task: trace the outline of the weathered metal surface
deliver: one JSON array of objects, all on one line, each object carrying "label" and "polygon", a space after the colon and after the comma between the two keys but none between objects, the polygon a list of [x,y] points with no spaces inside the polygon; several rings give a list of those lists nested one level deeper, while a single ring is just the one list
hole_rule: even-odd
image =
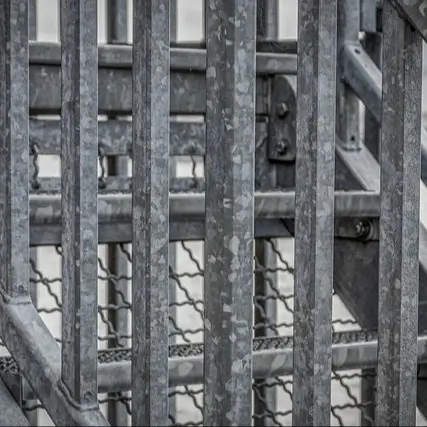
[{"label": "weathered metal surface", "polygon": [[[166,0],[135,2],[133,14],[121,0],[101,1],[98,18],[90,2],[53,1],[62,12],[62,44],[31,41],[44,32],[36,23],[47,23],[42,1],[4,0],[0,44],[5,60],[0,64],[2,161],[0,258],[4,269],[0,315],[0,352],[9,350],[13,357],[0,357],[0,374],[9,392],[0,393],[0,404],[12,410],[12,421],[24,412],[34,424],[47,422],[36,397],[57,425],[108,425],[96,402],[106,402],[111,425],[127,425],[132,412],[134,424],[204,424],[232,425],[286,425],[291,423],[293,398],[294,421],[310,425],[373,424],[375,405],[379,424],[415,424],[415,400],[426,413],[425,367],[416,374],[416,363],[426,363],[425,336],[415,337],[427,330],[427,314],[422,308],[427,299],[427,167],[427,135],[420,125],[420,32],[424,32],[423,2],[405,0],[299,1],[300,39],[289,31],[278,41],[277,19],[291,21],[297,9],[291,2],[235,0],[207,2],[207,32],[201,24],[199,40],[185,41],[191,32],[176,23],[186,14],[171,1],[169,26]],[[188,261],[174,251],[167,260],[167,247],[175,248],[178,240],[206,240],[205,264],[182,242]],[[46,277],[41,266],[55,262],[44,245],[55,245],[65,267],[62,279]],[[330,300],[344,303],[354,319],[331,318]],[[292,244],[277,238],[296,236],[296,301],[293,294]],[[47,156],[62,156],[62,181]],[[87,247],[78,236],[99,231]],[[358,96],[369,111],[363,127]],[[397,292],[390,288],[391,274],[403,285]],[[363,331],[343,333],[335,329],[350,325]],[[359,40],[361,30],[368,31],[364,51]],[[384,127],[380,168],[379,126]],[[133,38],[125,22],[134,15]],[[336,170],[333,178],[333,139],[336,143]],[[201,417],[192,421],[188,401]],[[420,144],[423,181],[418,181]],[[418,40],[405,49],[405,35]],[[109,244],[107,260],[98,244]],[[383,74],[380,57],[383,42],[385,51]],[[58,335],[48,333],[42,317]],[[341,371],[362,368],[361,375]],[[245,242],[234,255],[235,241]],[[127,330],[132,311],[134,331]],[[47,294],[56,302],[44,306]],[[80,328],[80,316],[91,319]],[[338,80],[335,100],[335,59]],[[133,278],[133,296],[127,295]],[[90,298],[78,298],[85,289]],[[187,271],[189,261],[197,273]],[[313,280],[302,280],[301,271]],[[28,264],[28,242],[32,248]],[[183,177],[182,168],[192,171]],[[378,396],[375,388],[378,367]]]},{"label": "weathered metal surface", "polygon": [[382,101],[381,170],[381,196],[378,331],[379,332],[376,425],[415,425],[417,394],[417,361],[419,258],[420,170],[421,108],[422,60],[422,38],[399,15],[392,5],[386,2],[383,9],[384,47]]},{"label": "weathered metal surface", "polygon": [[97,407],[97,361],[95,354],[97,347],[97,244],[98,233],[97,224],[97,191],[98,187],[97,170],[97,63],[97,5],[92,2],[76,2],[72,0],[63,0],[61,4],[61,39],[62,43],[61,84],[61,154],[62,186],[61,191],[62,233],[61,238],[62,260],[62,299],[63,303],[62,326],[62,380],[65,386],[64,393],[69,393],[71,401],[81,408]]},{"label": "weathered metal surface", "polygon": [[132,105],[132,156],[133,176],[132,199],[132,226],[133,230],[132,249],[132,308],[132,397],[133,401],[132,422],[135,426],[168,425],[168,355],[166,350],[168,346],[169,284],[169,107],[170,100],[169,27],[169,2],[165,0],[152,0],[133,3],[133,51],[132,88],[133,92]]},{"label": "weathered metal surface", "polygon": [[253,271],[252,258],[254,230],[255,98],[255,68],[256,4],[251,0],[208,0],[206,4],[207,63],[206,120],[206,192],[209,196],[205,200],[206,212],[205,267],[204,356],[204,411],[203,420],[205,425],[250,425],[252,416],[252,359],[251,350],[253,315],[252,311],[253,285]]}]

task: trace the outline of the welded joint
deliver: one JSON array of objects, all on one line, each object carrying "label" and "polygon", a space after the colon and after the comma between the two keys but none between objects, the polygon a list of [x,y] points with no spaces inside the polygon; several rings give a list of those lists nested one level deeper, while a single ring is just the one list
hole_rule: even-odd
[{"label": "welded joint", "polygon": [[88,408],[78,408],[70,402],[61,386],[61,350],[29,298],[18,297],[12,298],[2,291],[0,301],[0,334],[6,346],[17,363],[22,373],[56,425],[89,426],[94,425],[105,426],[109,425],[100,410],[98,405]]},{"label": "welded joint", "polygon": [[282,75],[277,75],[271,81],[270,101],[269,110],[268,152],[268,159],[270,162],[287,163],[295,161],[296,151],[296,103],[295,78]]}]

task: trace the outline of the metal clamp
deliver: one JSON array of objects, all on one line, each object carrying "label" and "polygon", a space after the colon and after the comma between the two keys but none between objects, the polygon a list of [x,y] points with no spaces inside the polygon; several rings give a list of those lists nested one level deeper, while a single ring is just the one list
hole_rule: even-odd
[{"label": "metal clamp", "polygon": [[296,154],[296,90],[295,92],[296,81],[295,77],[291,77],[279,75],[272,79],[271,89],[269,122],[268,145],[268,159],[272,162],[294,162]]}]

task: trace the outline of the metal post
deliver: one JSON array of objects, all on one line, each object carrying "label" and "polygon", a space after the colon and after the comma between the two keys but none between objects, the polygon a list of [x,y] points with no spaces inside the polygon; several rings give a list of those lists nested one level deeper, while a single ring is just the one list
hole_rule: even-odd
[{"label": "metal post", "polygon": [[0,136],[1,140],[0,149],[0,214],[1,220],[0,227],[0,292],[5,298],[20,299],[27,299],[29,295],[29,159],[29,135],[28,112],[29,101],[28,80],[28,3],[17,0],[0,0],[0,7],[0,74]]},{"label": "metal post", "polygon": [[404,20],[390,2],[386,1],[383,6],[383,53],[381,175],[380,261],[379,273],[378,365],[376,425],[415,425],[417,396],[417,344],[418,324],[419,246],[420,184],[421,98],[422,72],[422,43],[420,35]]},{"label": "metal post", "polygon": [[[376,380],[376,369],[363,369],[361,381],[361,401],[364,405],[361,414],[361,426],[370,427],[375,418]],[[377,120],[367,108],[365,108],[364,139],[365,144],[378,162],[380,155],[380,126]],[[382,68],[382,33],[365,32],[364,47],[367,53],[378,67]]]},{"label": "metal post", "polygon": [[[112,44],[127,44],[128,40],[128,18],[127,14],[128,10],[128,4],[127,0],[108,0],[106,4],[106,11],[107,43]],[[108,269],[112,275],[118,278],[128,277],[128,261],[125,255],[117,244],[109,244],[107,247],[107,261]],[[119,279],[116,281],[107,283],[107,293],[108,303],[116,307],[121,306],[123,302],[120,294],[128,295],[129,282],[125,279]],[[125,406],[119,401],[110,401],[108,404],[108,419],[111,425],[118,426],[127,426],[128,422],[128,413]],[[128,335],[129,321],[128,323],[129,311],[125,309],[113,309],[108,312],[109,320],[113,326],[114,330],[121,336]],[[115,176],[128,176],[128,156],[113,156],[107,158],[107,167],[108,175]],[[108,341],[108,348],[117,348],[117,346],[128,346],[128,340],[124,338],[118,340],[115,338]],[[118,118],[116,115],[109,115],[108,118],[114,120]],[[110,397],[117,396],[117,392],[116,394]]]},{"label": "metal post", "polygon": [[97,175],[98,105],[97,100],[98,78],[97,23],[97,3],[88,1],[60,0],[61,47],[62,58],[61,67],[62,98],[61,113],[61,139],[62,201],[61,205],[62,217],[62,358],[62,381],[71,400],[80,407],[94,408],[98,406],[97,393],[97,263],[98,250],[97,205],[98,183]]},{"label": "metal post", "polygon": [[300,0],[298,21],[297,138],[295,209],[295,272],[294,342],[293,425],[316,426],[330,426],[331,384],[331,358],[334,223],[335,144],[336,34],[337,0]]},{"label": "metal post", "polygon": [[[273,290],[270,288],[277,286],[277,254],[275,254],[270,243],[266,240],[262,239],[255,239],[255,255],[258,263],[266,269],[264,273],[255,275],[255,297],[260,296],[268,297],[273,295]],[[266,40],[278,40],[278,0],[257,0],[257,41]],[[254,414],[265,414],[266,410],[276,412],[277,410],[277,391],[275,386],[262,386],[268,379],[261,380],[255,380],[255,385],[257,392],[254,397]],[[273,324],[277,322],[277,300],[269,298],[266,299],[260,299],[255,310],[254,317],[255,315],[254,324],[258,324],[267,320]],[[262,174],[268,175],[255,180],[256,190],[269,190],[275,184],[276,172],[276,166],[272,163],[255,169],[256,174],[258,168]],[[274,420],[267,417],[255,417],[254,422],[256,426],[271,426],[275,425]],[[255,337],[270,336],[275,335],[271,328],[267,327],[265,328],[257,328],[254,332]],[[268,164],[268,156],[266,152],[265,154],[256,159],[257,164],[263,162]],[[273,244],[277,245],[277,240],[272,240]]]},{"label": "metal post", "polygon": [[252,361],[253,289],[254,184],[255,118],[255,61],[256,5],[253,0],[208,0],[206,4],[207,64],[206,132],[207,138],[205,164],[206,189],[205,286],[204,377],[204,425],[252,425]]},{"label": "metal post", "polygon": [[[178,0],[170,0],[170,39],[171,43],[177,43],[178,27],[178,15],[177,10],[178,4]],[[175,304],[177,299],[176,294],[176,285],[175,280],[170,279],[169,294],[169,316],[170,316],[177,321],[177,313],[178,311]],[[177,250],[178,246],[177,242],[170,242],[169,247],[169,265],[173,272],[177,270]],[[172,419],[176,420],[177,413],[176,409],[177,407],[177,399],[175,394],[169,398],[169,413]],[[176,156],[171,156],[170,161],[170,177],[174,179],[177,175],[177,160]],[[176,334],[169,337],[169,344],[171,345],[176,344],[177,340]],[[172,388],[168,391],[172,392],[176,389]],[[169,120],[174,121],[173,116]],[[174,332],[174,329],[168,332]]]},{"label": "metal post", "polygon": [[[37,40],[37,0],[28,0],[28,12],[29,34],[29,40]],[[32,302],[37,310],[38,304],[38,293],[37,276],[31,266],[29,267],[30,281],[30,294]],[[38,425],[38,410],[26,411],[27,420],[29,420],[30,424],[34,426]],[[37,247],[30,247],[30,258],[37,268],[38,262],[38,254]],[[29,401],[28,403],[30,406],[36,404],[37,401]]]},{"label": "metal post", "polygon": [[168,346],[169,280],[169,141],[170,85],[170,73],[169,0],[148,0],[133,2],[133,67],[132,72],[133,98],[133,140],[132,144],[133,164],[132,208],[133,233],[132,292],[132,342],[132,423],[139,426],[158,425],[168,425]]}]

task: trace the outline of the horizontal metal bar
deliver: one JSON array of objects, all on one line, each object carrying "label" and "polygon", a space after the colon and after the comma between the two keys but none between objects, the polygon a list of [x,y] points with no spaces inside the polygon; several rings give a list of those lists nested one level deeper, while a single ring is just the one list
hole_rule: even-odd
[{"label": "horizontal metal bar", "polygon": [[[296,54],[264,52],[258,52],[256,56],[256,74],[261,75],[290,74],[296,75],[297,60]],[[184,71],[194,73],[198,72],[201,73],[206,71],[206,52],[204,49],[184,48],[172,48],[170,54],[170,66],[172,71]],[[115,68],[132,69],[132,45],[100,45],[99,50],[98,59],[100,68]],[[60,45],[57,43],[45,43],[32,41],[30,44],[29,57],[30,65],[60,65]]]},{"label": "horizontal metal bar", "polygon": [[0,298],[0,336],[21,370],[29,384],[35,390],[38,399],[42,402],[53,422],[57,425],[88,426],[109,426],[98,407],[81,411],[73,404],[61,385],[61,350],[33,305],[29,297],[6,298],[3,294]]},{"label": "horizontal metal bar", "polygon": [[[337,191],[335,195],[335,216],[348,217],[356,216],[365,217],[379,217],[379,194],[374,192],[356,191]],[[294,218],[295,212],[295,192],[255,192],[255,218]],[[170,214],[172,220],[203,218],[205,213],[205,194],[189,193],[191,194],[170,194]],[[120,195],[100,195],[98,201],[99,223],[129,220],[131,219],[131,196]],[[44,196],[32,195],[30,199],[31,224],[54,224],[60,221],[61,215],[60,196]]]},{"label": "horizontal metal bar", "polygon": [[[297,54],[297,39],[283,39],[279,40],[275,37],[260,37],[258,33],[256,45],[256,52],[265,52],[280,53]],[[202,41],[171,41],[171,48],[196,49],[206,49],[206,43],[203,39]]]},{"label": "horizontal metal bar", "polygon": [[[107,194],[113,192],[129,193],[132,188],[132,178],[124,176],[107,176],[105,177],[100,177],[98,188],[100,194]],[[205,190],[205,182],[204,178],[182,177],[184,178],[171,178],[169,181],[169,188],[172,193],[181,192],[200,192]],[[60,178],[46,178],[43,177],[35,179],[32,183],[31,194],[60,194],[61,188],[61,182]]]},{"label": "horizontal metal bar", "polygon": [[[267,192],[263,193],[255,193],[255,237],[286,237],[288,233],[281,220],[285,218],[294,218],[295,211],[294,192]],[[183,239],[203,239],[205,234],[204,227],[204,193],[170,194],[170,237],[172,241]],[[131,200],[130,195],[116,194],[118,195],[100,195],[98,200],[99,224],[99,243],[105,243],[109,242],[124,243],[130,242],[132,237],[131,216]],[[59,195],[48,196],[30,195],[30,245],[53,245],[60,244],[61,220],[60,199]],[[379,217],[379,193],[371,192],[355,191],[357,192],[337,192],[335,202],[335,215],[339,217]]]},{"label": "horizontal metal bar", "polygon": [[[120,68],[100,68],[98,77],[98,94],[99,114],[111,114],[130,115],[132,111],[132,74],[131,69]],[[170,110],[171,114],[204,114],[206,110],[206,102],[205,98],[206,88],[206,72],[172,71],[171,76],[171,99]],[[55,65],[31,65],[29,74],[30,80],[30,111],[31,115],[54,114],[60,114],[60,67]],[[267,98],[268,80],[258,76],[257,81],[256,110],[258,115],[268,115],[268,105]]]},{"label": "horizontal metal bar", "polygon": [[[366,368],[373,368],[377,366],[377,340],[358,341],[332,344],[332,367],[334,371],[339,371]],[[292,340],[290,345],[284,348],[258,351],[253,351],[253,379],[262,379],[293,374],[293,357]],[[99,363],[98,374],[98,393],[127,391],[131,388],[131,365],[129,360],[122,360],[109,363]],[[184,385],[200,384],[203,379],[203,354],[193,356],[169,358],[169,387]],[[418,363],[427,363],[427,336],[420,336],[418,340]],[[35,397],[30,387],[24,383],[24,398],[28,400]]]},{"label": "horizontal metal bar", "polygon": [[[178,122],[170,120],[170,156],[205,156],[205,123],[201,122],[196,123],[192,122]],[[120,120],[98,121],[98,150],[100,156],[131,156],[131,141],[132,125],[130,121]],[[59,156],[61,152],[60,145],[60,124],[59,120],[48,120],[30,119],[30,143],[33,149],[33,155],[55,155]],[[267,131],[267,122],[258,122],[256,125],[256,148],[261,148],[262,144],[266,143]]]},{"label": "horizontal metal bar", "polygon": [[[171,156],[182,156],[186,155],[203,156],[205,153],[205,124],[202,122],[197,123],[185,122],[178,122],[171,120],[170,125],[170,152]],[[100,155],[111,156],[129,156],[131,152],[132,125],[130,121],[120,120],[98,121],[98,142]],[[60,155],[60,124],[59,120],[48,120],[30,119],[30,144],[36,145],[37,153],[45,155]],[[261,144],[267,133],[267,123],[257,123],[257,144]]]}]

